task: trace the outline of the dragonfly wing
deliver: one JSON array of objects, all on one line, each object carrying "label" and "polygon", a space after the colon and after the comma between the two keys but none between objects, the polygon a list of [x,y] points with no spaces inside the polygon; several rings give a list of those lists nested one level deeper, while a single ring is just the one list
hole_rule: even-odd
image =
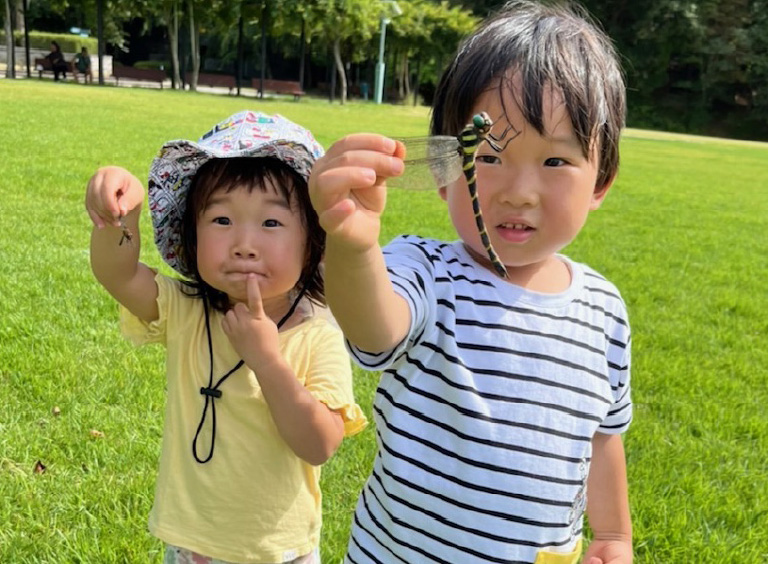
[{"label": "dragonfly wing", "polygon": [[402,176],[396,179],[390,179],[389,184],[396,187],[408,189],[431,189],[448,184],[461,176],[462,172],[462,159],[457,138],[448,136],[432,136],[432,137],[399,139],[406,147],[405,169]]}]

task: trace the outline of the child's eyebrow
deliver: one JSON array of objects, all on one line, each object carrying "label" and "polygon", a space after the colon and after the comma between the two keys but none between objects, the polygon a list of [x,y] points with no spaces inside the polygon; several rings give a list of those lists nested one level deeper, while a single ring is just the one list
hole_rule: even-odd
[{"label": "child's eyebrow", "polygon": [[290,211],[292,210],[290,203],[286,199],[276,196],[266,200],[266,204],[278,206]]},{"label": "child's eyebrow", "polygon": [[[280,207],[290,211],[292,210],[290,203],[285,199],[277,195],[270,197],[265,201],[265,204]],[[226,193],[222,195],[210,198],[203,210],[207,210],[214,206],[221,204],[226,204],[230,199]]]},{"label": "child's eyebrow", "polygon": [[554,136],[548,135],[544,137],[551,143],[557,145],[564,145],[581,150],[581,145],[575,134],[563,134]]}]

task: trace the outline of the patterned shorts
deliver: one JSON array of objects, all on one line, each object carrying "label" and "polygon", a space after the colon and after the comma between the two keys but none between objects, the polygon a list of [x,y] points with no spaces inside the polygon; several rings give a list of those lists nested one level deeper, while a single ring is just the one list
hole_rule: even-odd
[{"label": "patterned shorts", "polygon": [[[170,545],[166,545],[163,564],[232,564],[232,563],[201,555],[186,549]],[[317,548],[310,553],[291,560],[287,560],[283,562],[269,563],[272,564],[321,564],[319,548]]]}]

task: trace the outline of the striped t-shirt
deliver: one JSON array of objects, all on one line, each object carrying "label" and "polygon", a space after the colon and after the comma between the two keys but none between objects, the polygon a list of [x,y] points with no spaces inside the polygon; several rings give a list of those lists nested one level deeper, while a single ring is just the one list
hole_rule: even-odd
[{"label": "striped t-shirt", "polygon": [[351,347],[352,356],[364,369],[383,370],[374,403],[378,450],[372,472],[357,503],[347,557],[348,563],[387,562],[442,562],[450,564],[502,562],[533,562],[539,549],[564,552],[574,548],[581,535],[592,440],[594,433],[622,433],[633,417],[630,396],[630,331],[624,302],[614,285],[588,267],[560,257],[569,267],[573,278],[569,289],[559,294],[539,294],[505,282],[473,260],[461,242],[448,243],[409,236],[398,238],[383,250],[394,289],[408,301],[412,318],[409,334],[394,350],[373,355]]}]

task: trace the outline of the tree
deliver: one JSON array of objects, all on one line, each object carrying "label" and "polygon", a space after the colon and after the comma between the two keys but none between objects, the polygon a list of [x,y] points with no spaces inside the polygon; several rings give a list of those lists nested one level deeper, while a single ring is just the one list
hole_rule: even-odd
[{"label": "tree", "polygon": [[746,29],[751,48],[745,59],[746,73],[751,89],[748,101],[754,113],[754,119],[758,122],[758,126],[764,131],[768,130],[768,3],[764,0],[758,0],[751,3],[751,25]]},{"label": "tree", "polygon": [[343,53],[345,47],[354,50],[353,46],[367,45],[378,26],[381,4],[379,0],[317,0],[313,7],[313,12],[322,31],[322,36],[332,49],[334,63],[341,85],[341,104],[346,104],[348,90]]},{"label": "tree", "polygon": [[435,83],[442,70],[442,65],[456,50],[462,38],[469,34],[476,26],[479,20],[470,11],[458,6],[452,7],[444,0],[439,3],[422,0],[397,0],[403,14],[392,20],[391,27],[391,44],[399,55],[396,71],[400,98],[404,99],[410,94],[411,85],[410,60],[416,61],[415,83],[417,91],[423,70],[429,73],[428,79]]},{"label": "tree", "polygon": [[5,0],[5,7],[4,26],[6,42],[6,78],[15,78],[15,50],[12,20],[12,13],[11,0]]}]

